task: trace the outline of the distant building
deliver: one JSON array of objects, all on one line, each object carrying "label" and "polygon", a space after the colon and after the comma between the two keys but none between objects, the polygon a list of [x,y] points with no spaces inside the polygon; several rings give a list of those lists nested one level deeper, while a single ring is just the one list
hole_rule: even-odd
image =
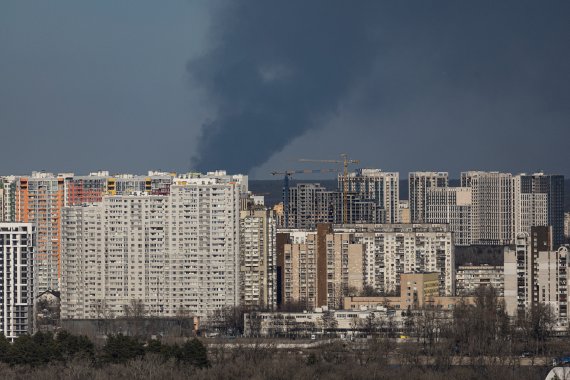
[{"label": "distant building", "polygon": [[339,219],[340,211],[338,208],[340,196],[339,192],[329,190],[317,183],[301,183],[296,186],[289,188],[288,215],[288,219],[289,225],[285,228],[314,229],[320,223],[333,223]]},{"label": "distant building", "polygon": [[34,282],[34,264],[35,232],[32,223],[10,223],[2,222],[0,226],[0,273],[2,277],[0,284],[1,305],[0,312],[0,331],[11,341],[21,335],[34,333],[34,320],[33,311],[36,288]]},{"label": "distant building", "polygon": [[456,272],[456,294],[459,296],[467,296],[474,295],[478,288],[482,286],[489,286],[494,288],[497,292],[497,296],[504,297],[504,270],[503,266],[477,265],[465,265],[463,266],[459,266]]},{"label": "distant building", "polygon": [[472,219],[471,228],[471,232],[473,244],[490,245],[500,245],[511,244],[514,239],[513,198],[513,188],[512,175],[508,173],[473,171],[461,173],[461,187],[467,187],[471,188],[472,205],[471,210]]},{"label": "distant building", "polygon": [[435,188],[446,188],[448,184],[448,172],[410,172],[408,177],[409,197],[409,206],[411,218],[411,222],[416,223],[429,223],[427,219],[427,207],[428,203],[427,194],[428,189]]},{"label": "distant building", "polygon": [[[352,202],[372,202],[376,207],[375,217],[366,221],[368,223],[398,223],[399,203],[399,172],[384,172],[379,169],[359,169],[349,174],[347,178],[342,175],[338,175],[338,188],[341,193],[346,186],[348,193],[353,194]],[[360,220],[352,220],[347,217],[347,223],[362,223],[365,221]],[[339,222],[344,219],[339,219]]]},{"label": "distant building", "polygon": [[473,206],[472,192],[471,188],[453,187],[433,187],[428,189],[425,194],[426,202],[425,219],[427,223],[447,223],[454,234],[454,243],[458,246],[468,246],[473,244],[473,218],[472,214]]}]

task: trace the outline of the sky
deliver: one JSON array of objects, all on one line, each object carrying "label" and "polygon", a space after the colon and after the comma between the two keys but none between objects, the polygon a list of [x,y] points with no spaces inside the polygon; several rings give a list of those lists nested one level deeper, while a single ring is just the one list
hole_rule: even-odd
[{"label": "sky", "polygon": [[309,164],[298,162],[298,158],[337,159],[342,152],[361,162],[360,166],[400,172],[401,177],[414,170],[450,171],[451,178],[466,170],[537,171],[570,175],[568,140],[570,135],[570,2],[565,0],[537,1],[515,0],[441,1],[241,0],[99,1],[54,0],[5,0],[0,3],[0,153],[0,175],[29,173],[33,170],[85,173],[95,171],[146,173],[148,169],[175,171],[226,169],[260,179],[271,178],[271,170],[335,167],[330,164]]}]

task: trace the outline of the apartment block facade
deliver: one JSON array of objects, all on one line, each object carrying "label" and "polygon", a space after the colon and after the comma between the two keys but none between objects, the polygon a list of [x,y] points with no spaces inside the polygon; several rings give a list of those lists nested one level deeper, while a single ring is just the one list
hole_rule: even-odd
[{"label": "apartment block facade", "polygon": [[61,211],[65,204],[65,176],[55,176],[50,173],[44,173],[34,172],[31,177],[18,177],[15,184],[15,222],[31,223],[35,226],[37,237],[35,255],[35,271],[37,292],[42,292],[46,290],[59,290],[59,280],[61,276]]},{"label": "apartment block facade", "polygon": [[493,245],[506,245],[511,244],[514,238],[513,203],[513,188],[512,175],[509,173],[470,171],[461,173],[461,186],[471,188],[472,200],[472,210],[471,214],[472,218],[472,238],[474,244]]},{"label": "apartment block facade", "polygon": [[0,222],[0,229],[0,294],[1,298],[0,309],[0,330],[8,340],[13,340],[21,335],[33,333],[34,319],[33,311],[36,292],[34,280],[34,262],[35,232],[32,223],[14,223]]},{"label": "apartment block facade", "polygon": [[531,227],[531,233],[521,233],[517,234],[515,249],[505,253],[504,265],[505,301],[508,313],[513,317],[526,312],[532,307],[540,303],[549,305],[560,323],[566,324],[568,320],[568,247],[564,246],[553,250],[552,227]]},{"label": "apartment block facade", "polygon": [[400,276],[404,273],[437,273],[439,295],[454,296],[455,288],[454,263],[454,247],[451,233],[446,225],[385,224],[381,225],[319,225],[317,230],[307,234],[306,239],[295,243],[289,234],[281,234],[283,254],[279,264],[283,303],[302,300],[308,309],[323,306],[339,308],[343,299],[349,292],[358,293],[365,286],[369,286],[384,294],[396,293],[400,288]]},{"label": "apartment block facade", "polygon": [[381,293],[390,293],[397,292],[400,287],[400,276],[404,273],[421,273],[425,272],[438,273],[440,296],[451,296],[455,294],[455,247],[453,241],[453,234],[446,224],[385,224],[383,225],[369,225],[335,226],[335,232],[351,233],[353,237],[353,242],[364,246],[363,266],[364,276],[364,283],[371,286]]},{"label": "apartment block facade", "polygon": [[62,284],[62,319],[95,318],[124,315],[130,302],[141,301],[147,315],[171,317],[183,312],[203,317],[218,309],[239,304],[239,204],[240,184],[219,178],[202,177],[182,179],[171,185],[169,195],[151,195],[147,193],[136,193],[128,195],[104,196],[99,204],[67,207],[64,211],[63,229],[64,241],[64,278]]},{"label": "apartment block facade", "polygon": [[472,226],[473,224],[472,212],[473,204],[471,188],[465,187],[433,187],[426,190],[426,208],[425,217],[426,223],[447,223],[454,234],[454,243],[458,246],[467,246],[473,244]]},{"label": "apartment block facade", "polygon": [[276,221],[273,212],[265,209],[240,211],[240,303],[244,306],[250,308],[265,308],[274,309],[276,305],[277,267],[276,256]]}]

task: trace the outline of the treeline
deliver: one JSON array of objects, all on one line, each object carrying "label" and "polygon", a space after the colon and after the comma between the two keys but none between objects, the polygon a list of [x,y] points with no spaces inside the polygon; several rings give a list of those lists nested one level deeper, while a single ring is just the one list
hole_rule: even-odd
[{"label": "treeline", "polygon": [[33,367],[57,363],[64,364],[76,360],[82,360],[94,366],[99,366],[111,363],[125,363],[131,360],[142,359],[147,355],[160,358],[163,362],[172,361],[178,364],[189,365],[199,368],[205,368],[209,366],[208,356],[206,347],[196,338],[187,341],[183,344],[166,345],[156,340],[152,340],[145,342],[137,338],[120,334],[108,336],[104,345],[98,349],[86,336],[75,336],[63,330],[54,335],[50,332],[38,332],[32,336],[28,335],[22,335],[10,343],[4,336],[0,334],[0,362],[13,366],[29,366]]}]

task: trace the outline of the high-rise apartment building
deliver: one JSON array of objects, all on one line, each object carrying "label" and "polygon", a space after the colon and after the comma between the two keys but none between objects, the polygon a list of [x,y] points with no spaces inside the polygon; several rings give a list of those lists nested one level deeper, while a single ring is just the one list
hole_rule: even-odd
[{"label": "high-rise apartment building", "polygon": [[246,307],[268,308],[272,309],[276,307],[277,266],[276,257],[276,221],[273,212],[265,209],[240,211],[240,303]]},{"label": "high-rise apartment building", "polygon": [[5,176],[0,178],[1,186],[3,190],[2,199],[1,203],[3,204],[1,213],[3,218],[0,221],[11,222],[15,222],[16,208],[16,185],[17,181],[15,176]]},{"label": "high-rise apartment building", "polygon": [[34,272],[34,226],[30,223],[8,223],[2,222],[0,226],[0,253],[1,257],[0,264],[0,294],[1,298],[0,307],[0,330],[10,341],[21,335],[33,333],[33,312],[35,295]]},{"label": "high-rise apartment building", "polygon": [[427,189],[425,196],[426,202],[425,219],[426,223],[448,223],[453,234],[455,246],[467,246],[473,244],[472,231],[472,209],[473,205],[471,188],[465,187],[434,187]]},{"label": "high-rise apartment building", "polygon": [[412,223],[424,223],[428,222],[426,217],[428,201],[427,198],[427,190],[433,188],[445,188],[448,184],[448,172],[410,172],[408,177],[409,199],[409,204],[411,219]]},{"label": "high-rise apartment building", "polygon": [[157,316],[173,316],[183,312],[205,317],[215,310],[239,304],[240,236],[239,204],[241,184],[218,174],[177,178],[171,186],[169,195],[150,195],[146,193],[135,193],[128,195],[106,196],[97,204],[65,208],[63,226],[64,245],[63,264],[65,274],[62,286],[62,318],[92,318],[123,315],[131,302],[141,301],[147,314]]},{"label": "high-rise apartment building", "polygon": [[473,171],[461,173],[461,187],[471,187],[472,205],[471,209],[472,223],[471,222],[473,244],[490,245],[506,245],[511,244],[514,238],[514,217],[513,186],[512,175],[508,173]]},{"label": "high-rise apartment building", "polygon": [[566,324],[568,320],[568,306],[567,302],[568,288],[568,248],[563,246],[557,250],[553,250],[552,233],[552,227],[532,227],[530,233],[517,233],[515,249],[505,253],[504,266],[505,288],[504,292],[507,311],[512,316],[527,312],[532,306],[540,303],[549,305],[560,323]]},{"label": "high-rise apartment building", "polygon": [[37,244],[35,254],[35,264],[36,286],[39,293],[49,289],[58,290],[61,271],[61,211],[65,203],[65,177],[46,173],[34,172],[31,177],[20,177],[16,179],[15,200],[15,222],[31,223],[35,226],[37,235]]},{"label": "high-rise apartment building", "polygon": [[[350,174],[345,178],[343,174],[338,176],[338,189],[342,192],[346,185],[348,193],[354,194],[354,198],[353,202],[357,200],[361,202],[373,202],[376,206],[376,214],[374,219],[377,223],[398,223],[399,205],[399,172],[384,172],[379,169],[359,169]],[[348,223],[362,223],[362,221],[358,221],[347,219]],[[368,220],[369,224],[373,220]]]},{"label": "high-rise apartment building", "polygon": [[362,291],[364,284],[364,248],[363,244],[355,243],[354,238],[350,233],[328,233],[325,238],[326,240],[326,252],[327,266],[326,270],[327,292],[327,306],[334,309],[342,309],[344,297],[348,294]]}]

